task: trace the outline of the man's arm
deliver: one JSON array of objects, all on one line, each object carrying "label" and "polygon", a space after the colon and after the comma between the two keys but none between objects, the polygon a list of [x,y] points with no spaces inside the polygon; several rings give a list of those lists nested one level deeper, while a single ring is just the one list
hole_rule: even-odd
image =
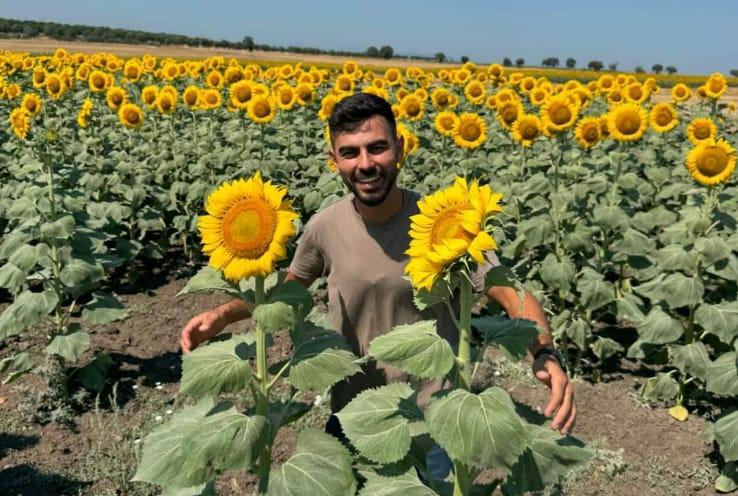
[{"label": "man's arm", "polygon": [[[551,427],[556,430],[560,430],[562,434],[568,434],[572,429],[577,415],[573,387],[566,374],[556,359],[549,355],[543,355],[533,362],[533,370],[537,379],[547,385],[551,390],[551,397],[544,410],[544,416],[553,417]],[[514,288],[497,286],[492,286],[487,291],[487,296],[498,303],[503,307],[510,318],[519,318],[534,321],[543,330],[529,348],[532,354],[542,348],[553,348],[553,342],[550,328],[542,307],[535,297],[525,289],[522,293],[522,297]]]},{"label": "man's arm", "polygon": [[[183,353],[189,353],[204,342],[214,337],[228,325],[251,316],[252,306],[239,299],[234,299],[215,308],[202,313],[192,318],[181,331],[180,345]],[[300,278],[288,271],[285,280],[295,280],[308,287],[314,282],[315,278],[310,279]]]}]

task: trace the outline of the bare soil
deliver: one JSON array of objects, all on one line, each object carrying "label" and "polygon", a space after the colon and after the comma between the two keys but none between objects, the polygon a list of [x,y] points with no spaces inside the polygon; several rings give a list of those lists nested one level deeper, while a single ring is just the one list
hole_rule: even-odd
[{"label": "bare soil", "polygon": [[[41,425],[32,421],[36,399],[45,386],[39,377],[32,373],[9,385],[0,387],[0,494],[30,496],[71,494],[94,495],[140,495],[159,494],[154,486],[129,481],[135,471],[143,437],[183,402],[176,395],[181,372],[181,357],[178,347],[179,332],[189,318],[226,300],[222,295],[175,296],[185,283],[187,278],[170,279],[159,275],[159,280],[143,280],[149,288],[120,296],[131,316],[124,321],[91,329],[93,351],[107,351],[117,364],[109,388],[99,398],[88,398],[70,427],[54,423]],[[639,370],[609,372],[599,384],[576,381],[576,400],[579,411],[575,435],[598,451],[593,462],[570,476],[550,494],[638,496],[713,494],[712,483],[717,474],[709,459],[712,449],[700,436],[707,423],[695,414],[682,424],[672,419],[664,408],[651,408],[638,401],[637,390],[645,378]],[[532,379],[528,365],[491,361],[484,368],[484,381],[501,383],[517,400],[534,408],[542,408],[547,400],[547,389]],[[231,495],[250,494],[254,489],[254,477],[242,473],[225,473],[216,484],[220,494]],[[289,458],[297,438],[296,429],[283,429],[272,456],[276,464]],[[22,348],[41,354],[43,338],[31,339],[25,336],[0,347],[0,359]],[[301,421],[298,430],[308,427],[322,428],[329,412],[324,406]],[[277,336],[271,359],[277,360],[289,352],[289,339]],[[245,326],[235,325],[236,333]]]}]

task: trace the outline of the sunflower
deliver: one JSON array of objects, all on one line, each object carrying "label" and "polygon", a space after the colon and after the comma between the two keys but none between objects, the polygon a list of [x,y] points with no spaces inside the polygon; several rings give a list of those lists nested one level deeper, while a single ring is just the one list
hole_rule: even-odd
[{"label": "sunflower", "polygon": [[390,86],[394,86],[398,85],[402,83],[402,74],[398,69],[394,68],[390,68],[384,73],[384,78]]},{"label": "sunflower", "polygon": [[619,88],[613,88],[608,95],[608,102],[612,105],[617,105],[623,103],[625,99],[624,91]]},{"label": "sunflower", "polygon": [[222,270],[225,278],[236,283],[254,276],[265,276],[275,271],[275,263],[287,257],[286,244],[296,233],[294,222],[299,215],[293,210],[289,201],[285,200],[287,189],[262,180],[259,172],[247,180],[240,179],[224,183],[207,198],[205,208],[207,214],[198,218],[198,226],[203,246],[203,252],[210,257],[209,264],[216,269]]},{"label": "sunflower", "polygon": [[665,103],[659,103],[653,106],[649,114],[649,119],[651,127],[656,131],[660,133],[664,133],[670,131],[678,124],[679,118],[675,108],[669,103],[663,102]]},{"label": "sunflower", "polygon": [[213,70],[207,74],[206,79],[206,83],[209,87],[219,89],[224,85],[225,79],[222,73],[217,70]]},{"label": "sunflower", "polygon": [[37,67],[33,70],[32,77],[32,83],[35,88],[41,88],[45,87],[45,83],[47,72],[43,67]]},{"label": "sunflower", "polygon": [[678,83],[672,87],[671,91],[671,95],[674,101],[679,102],[683,102],[688,100],[691,96],[691,91],[689,87],[683,83]]},{"label": "sunflower", "polygon": [[717,128],[714,122],[709,118],[695,118],[687,127],[686,133],[688,138],[694,145],[698,145],[704,142],[715,138],[717,134]]},{"label": "sunflower", "polygon": [[483,84],[476,80],[472,80],[466,85],[464,89],[464,93],[468,101],[473,104],[478,105],[483,103],[486,95],[486,91]]},{"label": "sunflower", "polygon": [[122,87],[112,86],[106,93],[106,102],[109,107],[113,110],[117,110],[121,105],[127,101],[127,96],[125,91]]},{"label": "sunflower", "polygon": [[87,81],[92,70],[92,68],[88,63],[84,63],[78,67],[75,73],[75,78],[80,81]]},{"label": "sunflower", "polygon": [[500,103],[498,99],[496,118],[502,127],[509,130],[513,124],[523,112],[523,105],[517,100],[512,100]]},{"label": "sunflower", "polygon": [[152,85],[144,87],[141,91],[141,100],[146,104],[148,108],[155,108],[157,100],[159,91],[158,87]]},{"label": "sunflower", "polygon": [[709,186],[722,183],[727,182],[730,178],[735,169],[736,161],[735,149],[724,139],[715,140],[711,139],[697,145],[688,153],[686,161],[686,166],[693,179],[702,185]]},{"label": "sunflower", "polygon": [[454,132],[454,142],[462,148],[473,149],[480,147],[486,142],[487,136],[487,125],[482,117],[473,113],[462,113],[459,117],[459,123]]},{"label": "sunflower", "polygon": [[27,110],[22,107],[19,107],[12,110],[9,116],[9,120],[13,133],[20,139],[25,139],[29,131],[30,131],[31,117]]},{"label": "sunflower", "polygon": [[518,95],[512,89],[508,88],[504,88],[499,90],[496,94],[496,100],[498,105],[506,102],[515,100],[519,100]]},{"label": "sunflower", "polygon": [[375,86],[368,86],[360,90],[364,93],[371,94],[378,96],[386,101],[390,99],[389,93],[386,90],[374,87]]},{"label": "sunflower", "polygon": [[29,114],[32,117],[40,112],[43,104],[41,98],[37,95],[33,93],[26,93],[23,98],[21,105]]},{"label": "sunflower", "polygon": [[541,106],[546,101],[550,94],[545,88],[539,87],[531,91],[528,96],[531,104],[537,107]]},{"label": "sunflower", "polygon": [[295,103],[295,95],[294,88],[290,86],[285,84],[277,89],[274,94],[275,99],[277,104],[280,109],[285,110],[290,110],[294,107]]},{"label": "sunflower", "polygon": [[534,77],[529,76],[524,78],[520,81],[519,86],[520,90],[524,93],[530,93],[536,86],[536,81]]},{"label": "sunflower", "polygon": [[292,65],[288,64],[283,64],[277,71],[277,77],[281,79],[287,79],[291,78],[294,74],[295,69]]},{"label": "sunflower", "polygon": [[614,87],[615,83],[615,79],[611,74],[606,74],[601,76],[597,81],[598,85],[598,90],[602,93],[609,93]]},{"label": "sunflower", "polygon": [[722,94],[727,90],[727,82],[725,76],[717,72],[710,75],[707,81],[704,86],[704,91],[707,97],[713,99],[719,99]]},{"label": "sunflower", "polygon": [[649,94],[645,87],[639,83],[635,82],[625,87],[625,96],[626,100],[632,103],[641,104],[647,99]]},{"label": "sunflower", "polygon": [[414,94],[409,94],[400,101],[400,103],[403,113],[407,118],[413,121],[418,121],[423,117],[425,110],[423,101]]},{"label": "sunflower", "polygon": [[129,59],[125,64],[123,69],[123,73],[127,80],[131,82],[136,82],[139,80],[142,73],[142,69],[140,63],[137,59]]},{"label": "sunflower", "polygon": [[452,72],[452,80],[456,85],[461,86],[465,85],[469,81],[471,77],[471,72],[467,69],[461,68]]},{"label": "sunflower", "polygon": [[156,107],[159,112],[163,114],[172,114],[175,112],[177,104],[177,99],[169,92],[160,91],[158,95],[156,103]]},{"label": "sunflower", "polygon": [[458,127],[459,121],[459,117],[453,112],[445,111],[437,114],[434,120],[435,129],[444,136],[453,137],[454,130]]},{"label": "sunflower", "polygon": [[635,141],[641,138],[647,129],[648,123],[648,117],[646,111],[642,109],[639,105],[632,103],[624,103],[615,107],[608,113],[608,128],[611,137],[618,141]]},{"label": "sunflower", "polygon": [[579,107],[572,103],[569,99],[566,94],[560,94],[549,97],[543,105],[541,109],[542,120],[544,125],[549,132],[560,132],[565,130],[574,125],[578,117]]},{"label": "sunflower", "polygon": [[324,97],[321,102],[321,107],[318,113],[318,115],[321,121],[325,121],[328,120],[332,112],[333,108],[338,101],[338,98],[334,96],[329,94]]},{"label": "sunflower", "polygon": [[274,120],[276,116],[277,108],[276,102],[271,97],[260,95],[253,97],[250,101],[247,109],[249,118],[255,123],[264,125]]},{"label": "sunflower", "polygon": [[487,69],[487,73],[493,78],[496,79],[502,76],[504,72],[504,69],[502,65],[497,63],[492,63],[494,64],[489,65]]},{"label": "sunflower", "polygon": [[123,103],[118,110],[118,115],[120,123],[126,127],[131,128],[138,128],[143,124],[144,118],[144,114],[140,107],[131,103]]},{"label": "sunflower", "polygon": [[497,105],[497,96],[494,94],[492,94],[487,96],[485,100],[485,105],[488,109],[492,110],[496,109]]},{"label": "sunflower", "polygon": [[295,89],[296,102],[301,106],[305,106],[310,104],[314,101],[315,97],[315,93],[312,84],[308,83],[299,83]]},{"label": "sunflower", "polygon": [[89,124],[90,119],[92,115],[93,105],[92,101],[88,98],[86,98],[83,103],[77,116],[76,122],[80,128],[86,128]]},{"label": "sunflower", "polygon": [[431,94],[431,101],[434,107],[438,110],[447,110],[453,108],[452,103],[452,93],[445,88],[440,87],[433,90]]},{"label": "sunflower", "polygon": [[245,110],[247,107],[249,102],[253,95],[253,91],[252,82],[248,80],[241,80],[231,85],[229,89],[229,100],[231,105],[237,108]]},{"label": "sunflower", "polygon": [[515,140],[523,146],[528,147],[532,145],[535,139],[541,135],[543,129],[541,120],[536,115],[530,114],[521,114],[512,125],[512,135]]},{"label": "sunflower", "polygon": [[66,89],[63,81],[59,75],[54,73],[49,73],[46,77],[45,84],[47,92],[52,98],[57,99],[64,93]]},{"label": "sunflower", "polygon": [[102,71],[98,70],[94,70],[89,74],[88,84],[91,91],[98,93],[106,90],[110,85],[109,83],[110,81],[106,73]]},{"label": "sunflower", "polygon": [[179,76],[179,69],[178,64],[169,62],[162,67],[161,76],[165,79],[171,81],[175,79],[175,78]]},{"label": "sunflower", "polygon": [[225,83],[229,84],[233,84],[243,79],[243,73],[242,68],[238,65],[234,65],[228,67],[225,72],[224,76],[225,80]]},{"label": "sunflower", "polygon": [[199,100],[199,96],[200,90],[197,86],[189,85],[184,90],[182,99],[185,104],[190,108],[195,108]]},{"label": "sunflower", "polygon": [[354,89],[354,81],[352,77],[346,74],[340,74],[336,79],[334,88],[337,92],[342,93],[352,93]]},{"label": "sunflower", "polygon": [[575,129],[574,136],[580,147],[586,149],[590,148],[600,140],[601,136],[601,119],[597,117],[583,117],[578,123]]},{"label": "sunflower", "polygon": [[402,124],[397,124],[397,136],[403,138],[403,157],[407,157],[419,149],[419,140],[416,134],[409,130],[406,126]]},{"label": "sunflower", "polygon": [[205,110],[212,110],[218,108],[222,105],[222,99],[221,94],[219,90],[214,88],[205,88],[200,91],[198,97],[198,102],[197,104],[198,108]]},{"label": "sunflower", "polygon": [[496,243],[487,230],[487,220],[494,214],[503,211],[499,205],[502,195],[498,193],[493,193],[489,185],[480,186],[476,180],[469,185],[465,179],[457,177],[453,186],[436,192],[419,200],[418,205],[420,213],[411,217],[410,244],[406,253],[410,258],[405,270],[414,288],[430,290],[438,277],[450,264],[467,255],[478,264],[484,263],[485,251],[497,249]]},{"label": "sunflower", "polygon": [[19,96],[21,92],[20,86],[18,84],[14,83],[6,86],[5,87],[5,96],[8,100],[12,100]]}]

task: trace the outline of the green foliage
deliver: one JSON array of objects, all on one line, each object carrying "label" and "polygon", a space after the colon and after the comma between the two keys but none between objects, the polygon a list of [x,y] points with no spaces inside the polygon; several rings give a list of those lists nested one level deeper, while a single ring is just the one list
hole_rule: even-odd
[{"label": "green foliage", "polygon": [[223,393],[234,393],[246,389],[251,378],[252,370],[249,360],[254,357],[254,339],[252,335],[233,336],[229,339],[212,343],[198,348],[183,357],[182,374],[180,393],[200,397],[204,397],[216,395]]}]

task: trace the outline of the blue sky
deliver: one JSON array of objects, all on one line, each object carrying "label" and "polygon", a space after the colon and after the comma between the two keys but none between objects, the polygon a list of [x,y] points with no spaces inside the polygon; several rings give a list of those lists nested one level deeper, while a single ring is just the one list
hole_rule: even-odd
[{"label": "blue sky", "polygon": [[573,56],[581,67],[591,60],[599,60],[606,64],[617,62],[620,70],[632,71],[638,64],[648,69],[654,64],[673,65],[682,73],[704,74],[738,68],[738,2],[722,0],[706,2],[670,2],[654,0],[582,1],[563,1],[526,0],[502,2],[475,0],[451,3],[434,0],[392,1],[388,0],[311,2],[292,0],[264,1],[128,0],[122,1],[82,0],[49,1],[37,0],[1,0],[0,17],[105,26],[199,36],[236,41],[250,34],[258,44],[310,46],[329,49],[364,51],[369,46],[391,45],[396,53],[430,55],[440,51],[456,59],[464,55],[483,63],[523,57],[529,65],[538,65],[544,57],[555,56],[562,61]]}]

